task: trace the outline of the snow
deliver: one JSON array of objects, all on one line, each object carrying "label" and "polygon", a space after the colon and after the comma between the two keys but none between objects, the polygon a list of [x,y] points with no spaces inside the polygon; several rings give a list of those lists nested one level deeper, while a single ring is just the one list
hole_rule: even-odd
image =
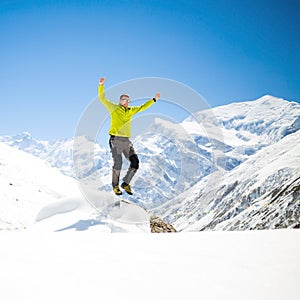
[{"label": "snow", "polygon": [[[289,226],[294,226],[299,223],[299,195],[292,191],[288,196],[287,191],[273,203],[272,198],[276,190],[278,191],[291,187],[299,181],[300,167],[300,146],[299,142],[300,136],[300,130],[285,137],[278,142],[262,149],[236,168],[231,171],[222,174],[217,172],[209,176],[204,178],[190,189],[155,210],[157,214],[163,215],[179,230],[190,230],[199,231],[213,222],[215,227],[210,227],[209,229],[221,230],[230,229],[240,229],[247,224],[247,228],[256,228],[262,221],[262,217],[266,218],[265,223],[267,228],[275,228],[275,225],[283,224],[282,218],[285,213],[289,214],[293,212],[295,219]],[[262,207],[269,206],[264,215],[262,212]],[[257,211],[256,218],[252,215]],[[270,217],[274,211],[274,217]]]},{"label": "snow", "polygon": [[299,299],[300,291],[299,283],[300,277],[300,238],[298,230],[289,230],[245,232],[212,232],[169,234],[160,234],[120,233],[108,234],[103,231],[101,224],[96,224],[92,230],[78,231],[71,228],[65,231],[46,234],[44,230],[28,230],[24,232],[0,233],[1,244],[0,253],[1,270],[0,275],[1,288],[0,293],[1,299],[11,300],[22,299],[26,300],[79,299],[184,299],[224,299],[232,300],[236,299],[277,300],[285,299],[294,300]]},{"label": "snow", "polygon": [[233,300],[248,299],[264,300],[299,299],[300,261],[300,235],[298,230],[215,232],[204,232],[161,234],[150,234],[144,225],[126,224],[105,218],[97,213],[83,198],[69,197],[57,201],[45,206],[37,215],[37,222],[23,231],[0,231],[0,263],[1,267],[0,278],[1,285],[0,298],[5,300],[92,299],[96,298],[133,300],[138,299],[188,299]]},{"label": "snow", "polygon": [[64,175],[57,169],[50,166],[44,161],[29,154],[11,147],[5,144],[0,142],[0,197],[1,201],[0,214],[0,229],[6,229],[23,228],[33,223],[37,212],[46,204],[63,197],[80,194],[77,183],[74,179]]},{"label": "snow", "polygon": [[[133,142],[135,149],[139,156],[141,162],[139,171],[132,184],[139,203],[145,205],[150,209],[154,208],[177,196],[194,185],[202,179],[218,170],[230,171],[235,169],[264,148],[276,143],[285,137],[297,131],[300,127],[300,104],[267,95],[257,100],[230,104],[220,107],[200,111],[189,117],[179,124],[157,118],[142,135],[138,136]],[[101,186],[106,191],[111,190],[111,170],[112,160],[110,151],[99,146],[94,141],[86,137],[79,137],[52,142],[41,141],[35,140],[28,132],[12,137],[0,137],[0,141],[16,148],[30,153],[47,161],[50,165],[58,168],[63,174],[79,178],[84,185],[97,189]],[[121,177],[128,165],[125,159]],[[145,194],[145,188],[151,188],[151,193]]]},{"label": "snow", "polygon": [[[110,184],[110,153],[84,138],[80,138],[73,152],[73,139],[54,142],[36,141],[26,132],[15,137],[2,137],[0,144],[0,267],[0,299],[10,300],[63,299],[210,299],[298,300],[300,296],[300,231],[296,229],[249,231],[214,231],[184,232],[168,234],[150,234],[149,215],[135,205],[135,211],[125,206],[116,207],[107,205],[116,202],[115,195],[99,190],[99,177],[105,183]],[[142,187],[148,187],[149,181],[155,183],[141,201],[158,193],[166,197],[166,192],[177,180],[177,169],[182,169],[184,181],[180,183],[182,194],[154,210],[160,217],[164,212],[169,218],[174,217],[176,229],[199,230],[208,227],[219,230],[254,227],[265,219],[268,228],[283,223],[279,218],[286,208],[297,217],[299,206],[299,173],[300,105],[267,95],[255,101],[232,104],[211,110],[209,115],[205,112],[199,112],[197,119],[202,120],[201,125],[189,118],[180,125],[157,119],[145,136],[137,141],[137,149],[146,158],[141,164]],[[199,149],[206,155],[201,162],[201,166],[210,159],[213,143],[216,147],[215,154],[230,156],[228,162],[238,158],[241,164],[230,171],[223,172],[212,169],[198,177],[196,163],[198,155],[190,135],[198,135]],[[77,182],[49,165],[56,166],[66,174],[73,174],[71,153],[77,158],[78,167],[83,177],[80,191]],[[242,211],[225,219],[236,207]],[[277,192],[275,201],[271,203],[272,192]],[[244,199],[250,207],[242,207]]]},{"label": "snow", "polygon": [[[182,126],[191,134],[195,134],[207,136],[211,139],[215,139],[219,140],[223,138],[227,145],[236,147],[241,145],[243,146],[247,145],[251,146],[261,143],[270,143],[278,140],[282,137],[283,129],[292,125],[300,114],[300,106],[298,103],[286,101],[286,100],[266,95],[254,101],[239,102],[226,105],[199,112],[196,115],[201,122],[196,122],[192,115],[182,122]],[[222,128],[222,132],[220,135],[220,128]]]},{"label": "snow", "polygon": [[[48,162],[51,166],[59,168],[63,174],[74,177],[88,174],[94,171],[95,167],[101,168],[110,156],[107,149],[105,149],[92,141],[88,138],[83,136],[74,138],[60,140],[52,142],[34,139],[27,131],[17,136],[0,136],[0,142],[4,142],[8,145],[31,154]],[[74,172],[74,158],[76,158],[76,172]]]},{"label": "snow", "polygon": [[97,229],[101,228],[101,232],[150,232],[149,216],[144,209],[133,204],[122,203],[117,206],[113,205],[120,199],[110,193],[104,192],[98,192],[89,195],[88,202],[84,196],[74,197],[67,197],[53,202],[43,207],[37,214],[35,219],[36,223],[29,228],[36,231],[59,232],[73,229],[77,231],[93,230],[98,225],[102,225]]}]

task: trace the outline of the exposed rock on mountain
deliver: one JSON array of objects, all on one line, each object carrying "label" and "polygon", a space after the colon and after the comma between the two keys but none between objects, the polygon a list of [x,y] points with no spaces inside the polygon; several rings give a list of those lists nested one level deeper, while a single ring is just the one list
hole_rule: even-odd
[{"label": "exposed rock on mountain", "polygon": [[150,223],[151,232],[154,233],[160,233],[173,232],[177,232],[175,228],[172,225],[165,222],[160,218],[156,216],[151,216]]}]

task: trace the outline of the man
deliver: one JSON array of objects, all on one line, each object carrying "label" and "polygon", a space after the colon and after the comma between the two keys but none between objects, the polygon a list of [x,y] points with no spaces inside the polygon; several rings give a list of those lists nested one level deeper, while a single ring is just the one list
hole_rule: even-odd
[{"label": "man", "polygon": [[112,182],[113,190],[116,195],[121,195],[122,193],[119,187],[119,181],[122,165],[122,155],[124,155],[126,159],[130,161],[130,165],[128,169],[127,173],[123,179],[123,182],[121,186],[128,194],[132,195],[132,191],[130,185],[132,179],[139,167],[139,160],[132,143],[129,139],[131,135],[131,123],[133,115],[134,115],[147,109],[157,101],[160,97],[160,93],[156,93],[155,97],[149,100],[142,105],[129,107],[130,97],[126,93],[120,96],[119,104],[115,104],[106,98],[104,90],[104,86],[105,78],[101,78],[99,81],[98,90],[98,97],[101,103],[103,103],[111,115],[111,123],[109,132],[110,136],[109,143],[113,159],[112,176]]}]

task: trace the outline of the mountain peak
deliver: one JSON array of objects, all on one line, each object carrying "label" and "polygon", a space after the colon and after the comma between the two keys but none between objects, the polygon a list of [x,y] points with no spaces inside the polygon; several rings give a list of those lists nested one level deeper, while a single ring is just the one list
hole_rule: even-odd
[{"label": "mountain peak", "polygon": [[26,136],[31,136],[31,135],[28,131],[24,131],[21,135]]},{"label": "mountain peak", "polygon": [[31,139],[29,140],[34,140],[34,139],[30,133],[26,131],[24,131],[24,132],[20,134],[15,136],[15,139],[19,139],[26,140]]},{"label": "mountain peak", "polygon": [[264,105],[268,105],[284,103],[288,103],[291,102],[282,98],[277,97],[267,94],[253,101],[260,103]]}]

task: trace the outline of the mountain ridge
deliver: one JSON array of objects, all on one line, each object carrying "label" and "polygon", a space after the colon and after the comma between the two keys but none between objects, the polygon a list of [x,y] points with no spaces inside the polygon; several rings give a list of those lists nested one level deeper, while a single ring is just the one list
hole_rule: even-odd
[{"label": "mountain ridge", "polygon": [[[300,184],[299,180],[300,170],[300,147],[298,141],[300,137],[300,131],[286,137],[278,143],[267,147],[256,154],[247,161],[228,173],[224,175],[216,173],[211,175],[212,179],[205,178],[184,194],[180,196],[172,202],[166,203],[161,207],[157,209],[162,215],[178,229],[192,230],[225,229],[229,230],[244,229],[261,229],[274,228],[275,224],[285,224],[281,221],[276,223],[276,219],[279,220],[283,218],[287,208],[282,206],[282,197],[276,196],[281,194],[287,202],[287,206],[289,206],[289,216],[285,221],[294,220],[283,228],[298,226],[300,223],[300,194],[298,189]],[[273,211],[276,217],[263,225],[259,217],[264,215],[266,206],[268,206],[268,212]],[[296,184],[289,194],[282,193],[290,186],[285,186],[289,182]],[[256,212],[258,219],[254,220],[251,225],[250,221],[253,212]],[[240,219],[242,212],[244,215]],[[248,209],[248,215],[245,214]]]},{"label": "mountain ridge", "polygon": [[[135,195],[134,201],[144,206],[150,210],[162,209],[158,215],[165,215],[166,221],[175,223],[176,227],[185,228],[176,218],[171,217],[176,209],[180,211],[180,205],[184,213],[190,216],[184,209],[186,201],[178,202],[173,200],[191,194],[195,194],[194,202],[200,201],[193,187],[215,180],[218,176],[230,179],[235,170],[260,154],[265,153],[262,160],[269,161],[272,155],[272,149],[289,137],[294,142],[287,147],[294,148],[297,141],[293,136],[299,132],[300,124],[300,104],[266,95],[254,101],[237,102],[205,111],[201,111],[185,119],[182,123],[176,124],[169,121],[158,119],[140,136],[133,142],[140,159],[140,169],[132,184]],[[77,150],[73,148],[74,139],[65,139],[57,142],[37,141],[32,138],[29,133],[13,137],[0,137],[0,141],[14,147],[31,153],[45,160],[51,165],[59,168],[61,172],[74,177],[82,181],[82,188],[86,185],[91,189],[111,191],[111,166],[112,162],[109,150],[95,144],[93,140],[83,138]],[[226,198],[241,184],[240,180],[235,180],[219,191]],[[283,165],[279,174],[270,174],[277,180],[278,185],[283,184],[277,177],[281,175],[291,178],[291,170],[283,164],[287,163],[282,161]],[[180,215],[182,222],[195,223],[196,216],[189,220]],[[79,171],[74,175],[74,156],[79,164]],[[165,214],[167,203],[172,203],[173,209],[169,210],[169,215]],[[197,214],[202,217],[205,212],[202,207]],[[128,162],[124,161],[123,173],[128,166]],[[277,155],[282,156],[285,150],[281,149]],[[292,153],[291,160],[298,154]],[[216,226],[210,228],[221,228],[221,225]],[[210,204],[204,201],[202,206]],[[217,202],[222,200],[216,197]],[[239,178],[244,178],[242,173]]]}]

